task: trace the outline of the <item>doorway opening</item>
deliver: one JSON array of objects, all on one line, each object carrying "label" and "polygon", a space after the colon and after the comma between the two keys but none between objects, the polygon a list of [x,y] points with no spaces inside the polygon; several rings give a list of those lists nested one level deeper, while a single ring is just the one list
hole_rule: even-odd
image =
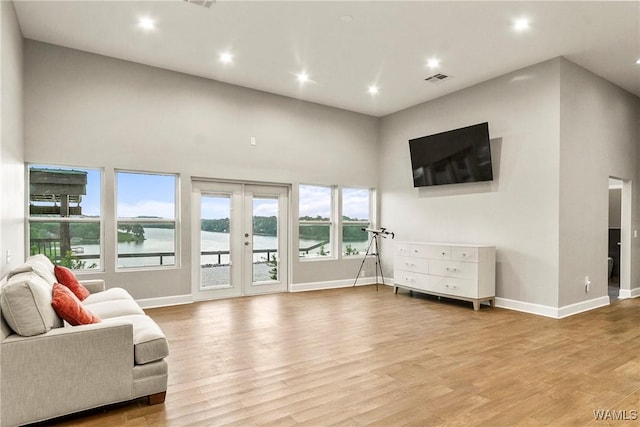
[{"label": "doorway opening", "polygon": [[607,261],[608,293],[611,303],[620,297],[621,282],[622,238],[622,210],[623,188],[623,181],[609,177],[609,205],[608,228],[608,256]]}]

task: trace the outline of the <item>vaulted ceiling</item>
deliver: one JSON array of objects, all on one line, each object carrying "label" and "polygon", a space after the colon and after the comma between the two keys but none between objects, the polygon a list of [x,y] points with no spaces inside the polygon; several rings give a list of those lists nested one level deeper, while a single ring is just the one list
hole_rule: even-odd
[{"label": "vaulted ceiling", "polygon": [[[154,1],[17,1],[15,5],[24,37],[31,39],[181,72],[277,94],[376,116],[386,115],[529,65],[561,55],[640,97],[640,22],[640,1],[493,1],[442,2],[430,1],[279,1],[224,1],[208,2],[176,0]],[[147,30],[140,25],[141,18],[149,18]],[[307,82],[299,81],[300,73],[307,73]],[[437,74],[448,77],[424,80]],[[514,24],[519,23],[526,28],[517,30]],[[369,93],[373,85],[378,93]]]}]

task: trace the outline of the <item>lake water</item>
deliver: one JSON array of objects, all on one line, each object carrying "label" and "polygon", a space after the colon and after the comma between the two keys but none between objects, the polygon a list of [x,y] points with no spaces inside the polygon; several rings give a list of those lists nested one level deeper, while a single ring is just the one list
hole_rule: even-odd
[{"label": "lake water", "polygon": [[[174,230],[155,228],[144,228],[146,239],[142,242],[124,242],[118,243],[118,254],[167,253],[174,253]],[[202,252],[213,251],[228,251],[230,234],[226,233],[208,232],[201,232],[201,248]],[[156,266],[160,264],[160,256],[151,257],[119,258],[118,267],[131,267]],[[273,236],[262,236],[254,235],[254,250],[269,249],[277,249],[277,238]],[[82,251],[77,254],[86,255],[100,254],[100,246],[95,244],[72,245],[78,252],[82,247]],[[353,249],[359,251],[359,255],[363,257],[369,241],[361,241],[358,242],[343,243],[343,252],[349,243]],[[218,255],[206,255],[202,257],[201,264],[218,264]],[[175,256],[162,256],[162,265],[175,265]],[[254,253],[254,263],[264,263],[267,253]],[[300,248],[305,248],[315,245],[318,241],[301,239]],[[229,255],[221,255],[220,263],[226,265],[229,261]],[[321,248],[316,248],[309,253],[308,257],[316,257]],[[87,266],[100,260],[87,259]]]}]

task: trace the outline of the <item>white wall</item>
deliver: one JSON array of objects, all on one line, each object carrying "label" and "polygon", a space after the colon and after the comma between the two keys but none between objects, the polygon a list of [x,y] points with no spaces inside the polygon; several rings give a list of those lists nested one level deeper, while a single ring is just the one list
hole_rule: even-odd
[{"label": "white wall", "polygon": [[[24,261],[24,178],[23,121],[23,41],[12,1],[1,1],[0,6],[1,21],[0,30],[0,49],[1,55],[0,84],[0,217],[1,221],[0,232],[0,276]],[[6,252],[11,252],[11,261],[7,263]]]},{"label": "white wall", "polygon": [[[607,276],[609,196],[609,175],[632,183],[634,200],[640,198],[640,186],[637,180],[637,153],[640,140],[638,125],[640,118],[640,99],[583,68],[563,59],[561,63],[561,113],[560,195],[560,307],[607,295]],[[631,246],[631,260],[638,260],[638,240],[632,237],[631,224],[639,224],[638,210],[627,226],[623,226],[622,242]],[[586,275],[591,279],[591,290],[585,294],[584,285]],[[635,271],[630,278],[632,287],[638,287],[638,277]],[[632,210],[627,206],[627,216]]]},{"label": "white wall", "polygon": [[[22,37],[12,1],[0,1],[0,276],[4,275],[8,270],[24,261],[24,207],[20,201],[24,200],[23,129],[23,113],[22,92],[23,88],[22,67]],[[11,262],[7,262],[6,251],[11,251],[12,257]]]},{"label": "white wall", "polygon": [[[638,166],[640,107],[638,98],[563,58],[553,60],[526,68],[384,118],[381,124],[380,161],[381,223],[398,234],[400,240],[494,244],[497,248],[497,294],[499,304],[553,316],[560,316],[608,303],[606,274],[608,209],[608,177],[613,176],[625,180],[626,190],[635,207],[632,212],[630,203],[622,209],[629,222],[622,239],[630,246],[631,290],[638,287],[638,239],[632,237],[632,229],[639,229],[638,202],[639,198]],[[476,123],[489,121],[495,176],[494,183],[413,189],[407,139]],[[391,266],[391,243],[386,241],[385,264]],[[591,290],[585,293],[585,276],[591,279]]]},{"label": "white wall", "polygon": [[[396,240],[489,244],[497,247],[496,295],[503,299],[554,307],[558,305],[559,165],[560,108],[559,81],[560,60],[552,60],[520,70],[383,118],[381,125],[380,160],[381,224],[397,234]],[[408,143],[409,139],[485,121],[489,122],[495,178],[492,183],[468,184],[413,189]],[[384,241],[384,264],[390,272],[392,263],[391,241]]]},{"label": "white wall", "polygon": [[[182,267],[172,270],[115,273],[113,266],[115,241],[110,232],[105,238],[106,273],[102,274],[111,286],[119,285],[127,288],[135,298],[149,298],[190,293],[190,226],[190,182],[193,177],[263,181],[291,184],[304,183],[375,187],[377,180],[377,154],[376,147],[378,119],[192,76],[27,40],[25,44],[25,158],[29,162],[105,168],[105,209],[114,210],[113,168],[160,172],[180,173],[181,179],[182,223],[181,227]],[[359,265],[359,260],[300,262],[293,256],[292,283],[343,279],[354,277]],[[250,137],[257,137],[257,146],[249,146]],[[293,240],[297,239],[297,230],[293,230]]]}]

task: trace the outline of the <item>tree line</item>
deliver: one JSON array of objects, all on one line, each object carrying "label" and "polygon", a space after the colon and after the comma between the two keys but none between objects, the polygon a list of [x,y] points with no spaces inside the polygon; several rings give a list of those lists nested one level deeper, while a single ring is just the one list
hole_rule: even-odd
[{"label": "tree line", "polygon": [[[133,224],[127,223],[118,225],[118,242],[140,242],[146,240],[144,228],[173,228],[174,224],[151,223],[143,225],[139,223]],[[76,243],[95,244],[100,243],[100,223],[73,223],[69,225],[70,234]],[[30,227],[31,240],[56,238],[60,236],[60,222],[31,222]],[[277,216],[254,216],[253,221],[253,235],[277,236]],[[300,239],[323,241],[329,241],[329,228],[325,225],[306,225],[300,228]],[[220,219],[201,219],[201,230],[210,232],[229,233],[230,227],[230,219],[225,217]],[[368,236],[359,226],[344,227],[342,240],[346,242],[367,240]],[[328,220],[328,218],[304,216],[300,218],[301,221]],[[347,221],[355,220],[345,216],[342,220]]]}]

